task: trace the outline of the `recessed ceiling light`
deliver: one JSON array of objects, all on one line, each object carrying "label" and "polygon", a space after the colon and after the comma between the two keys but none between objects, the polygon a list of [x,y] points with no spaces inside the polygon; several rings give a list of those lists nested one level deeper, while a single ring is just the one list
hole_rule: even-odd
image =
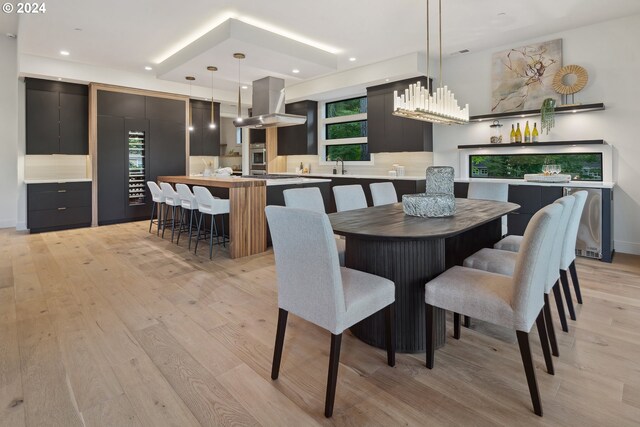
[{"label": "recessed ceiling light", "polygon": [[56,80],[61,81],[62,81],[62,78],[60,77]]},{"label": "recessed ceiling light", "polygon": [[77,27],[73,29],[76,31],[81,31],[84,29]]},{"label": "recessed ceiling light", "polygon": [[388,78],[384,80],[386,81],[384,82],[388,82],[391,80]]},{"label": "recessed ceiling light", "polygon": [[243,89],[248,89],[248,86],[244,85],[240,87]]},{"label": "recessed ceiling light", "polygon": [[6,33],[6,36],[9,38],[15,39],[17,38],[16,34],[12,33],[8,33],[10,32]]},{"label": "recessed ceiling light", "polygon": [[299,73],[301,71],[298,69],[294,69],[291,71],[295,74]]},{"label": "recessed ceiling light", "polygon": [[144,69],[148,71],[152,70],[152,67],[150,66],[145,66]]},{"label": "recessed ceiling light", "polygon": [[61,50],[60,53],[61,55],[65,56],[69,56],[70,54],[70,52],[65,50]]},{"label": "recessed ceiling light", "polygon": [[505,16],[506,14],[506,12],[502,12],[498,13],[498,16]]},{"label": "recessed ceiling light", "polygon": [[351,57],[350,56],[349,61],[352,62],[356,61],[356,58],[355,57]]}]

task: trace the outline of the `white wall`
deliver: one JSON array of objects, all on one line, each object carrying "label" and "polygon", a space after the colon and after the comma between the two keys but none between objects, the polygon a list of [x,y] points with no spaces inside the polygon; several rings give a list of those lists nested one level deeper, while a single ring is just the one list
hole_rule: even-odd
[{"label": "white wall", "polygon": [[0,205],[0,228],[15,227],[17,223],[18,207],[18,91],[17,64],[17,46],[16,39],[5,37],[3,33],[0,37],[0,84],[0,194],[2,195]]},{"label": "white wall", "polygon": [[[471,104],[471,115],[486,114],[490,112],[491,94],[491,61],[492,53],[508,48],[521,46],[532,42],[563,38],[563,65],[577,64],[586,68],[589,74],[589,82],[586,88],[576,95],[576,102],[604,102],[606,111],[556,116],[556,126],[545,140],[603,139],[613,147],[613,179],[618,185],[614,191],[614,238],[616,251],[640,254],[640,167],[640,145],[637,135],[640,112],[640,85],[637,80],[640,73],[640,50],[637,45],[640,38],[640,15],[636,15],[550,35],[544,37],[450,58],[445,61],[443,72],[445,83],[454,91],[459,102]],[[488,123],[484,122],[452,127],[434,126],[434,164],[458,167],[458,144],[488,143],[489,133]],[[504,121],[505,127],[510,128],[512,121]]]}]

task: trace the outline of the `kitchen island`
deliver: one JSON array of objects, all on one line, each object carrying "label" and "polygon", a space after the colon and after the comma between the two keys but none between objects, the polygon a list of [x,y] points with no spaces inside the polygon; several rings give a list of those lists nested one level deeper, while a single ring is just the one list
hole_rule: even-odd
[{"label": "kitchen island", "polygon": [[264,211],[266,204],[266,180],[262,179],[231,177],[168,176],[158,176],[158,182],[165,182],[173,184],[181,183],[191,186],[200,186],[207,187],[215,197],[228,198],[230,202],[229,225],[228,229],[229,239],[229,254],[231,258],[239,258],[264,252],[267,248],[267,238],[266,219]]},{"label": "kitchen island", "polygon": [[329,179],[317,179],[297,177],[287,177],[283,179],[270,179],[232,176],[228,177],[179,176],[159,176],[157,181],[173,184],[181,183],[190,186],[202,186],[208,188],[214,196],[230,200],[230,209],[227,233],[229,237],[229,254],[231,258],[238,258],[256,254],[266,251],[268,245],[266,216],[264,211],[267,203],[284,205],[282,190],[296,186],[319,186],[326,200],[329,190]]}]

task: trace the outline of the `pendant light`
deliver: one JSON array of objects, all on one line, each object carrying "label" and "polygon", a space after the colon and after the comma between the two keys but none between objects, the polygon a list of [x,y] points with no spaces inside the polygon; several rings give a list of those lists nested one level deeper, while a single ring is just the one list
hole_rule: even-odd
[{"label": "pendant light", "polygon": [[214,99],[213,95],[214,87],[214,73],[218,70],[217,67],[213,66],[209,66],[208,65],[207,70],[211,72],[211,118],[210,123],[209,125],[210,129],[215,129],[216,125],[214,117]]},{"label": "pendant light", "polygon": [[191,76],[186,76],[185,78],[189,83],[189,120],[188,127],[189,131],[193,131],[194,129],[192,119],[191,95],[192,93],[192,82],[195,81],[195,77]]},{"label": "pendant light", "polygon": [[238,59],[238,96],[237,115],[236,122],[241,122],[243,121],[241,111],[241,89],[240,68],[241,60],[245,59],[245,54],[241,53],[234,53],[233,56],[236,59]]},{"label": "pendant light", "polygon": [[439,0],[438,10],[439,18],[439,86],[432,95],[429,74],[430,52],[430,37],[429,0],[427,0],[426,24],[427,28],[426,44],[427,52],[426,62],[427,84],[426,88],[419,83],[409,85],[408,89],[404,89],[404,94],[398,95],[398,91],[394,91],[394,108],[393,115],[412,119],[441,124],[465,124],[469,122],[469,107],[468,103],[464,108],[460,108],[453,92],[449,90],[447,86],[443,86],[442,67],[442,0]]}]

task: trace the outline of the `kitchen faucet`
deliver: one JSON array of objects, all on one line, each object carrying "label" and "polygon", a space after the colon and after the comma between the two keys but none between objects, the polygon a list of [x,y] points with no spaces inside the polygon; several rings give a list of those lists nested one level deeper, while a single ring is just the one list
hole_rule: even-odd
[{"label": "kitchen faucet", "polygon": [[344,160],[340,157],[338,157],[334,160],[336,161],[336,165],[334,168],[334,174],[338,173],[337,172],[337,170],[338,162],[341,162],[341,173],[343,176],[346,172],[346,170],[344,168]]}]

